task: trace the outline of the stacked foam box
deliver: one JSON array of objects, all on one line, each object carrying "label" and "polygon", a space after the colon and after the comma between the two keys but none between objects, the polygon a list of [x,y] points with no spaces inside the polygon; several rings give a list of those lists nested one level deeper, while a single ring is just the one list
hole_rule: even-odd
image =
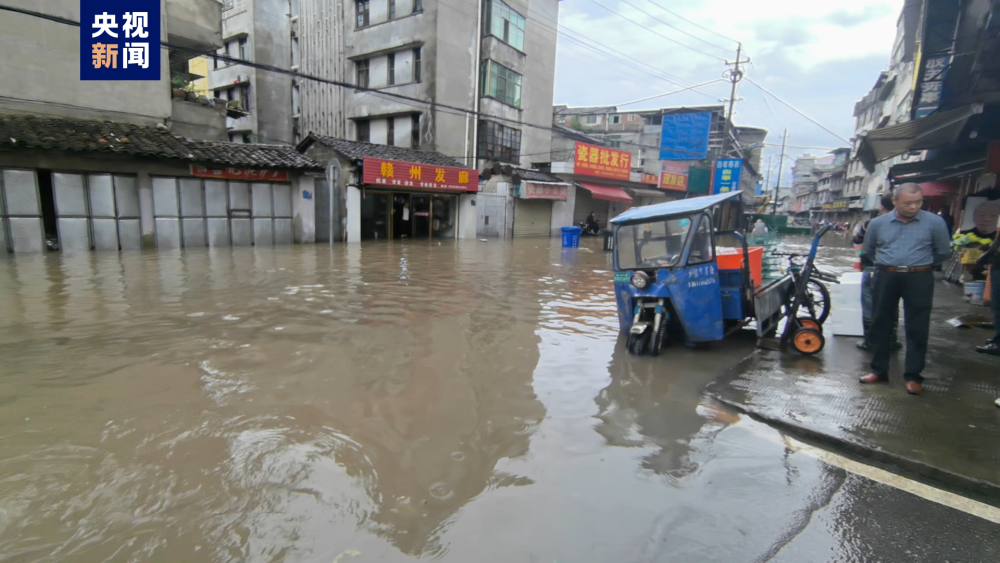
[{"label": "stacked foam box", "polygon": [[840,284],[827,284],[831,297],[831,313],[825,325],[832,334],[847,336],[864,336],[863,315],[861,301],[862,273],[858,272],[840,274]]}]

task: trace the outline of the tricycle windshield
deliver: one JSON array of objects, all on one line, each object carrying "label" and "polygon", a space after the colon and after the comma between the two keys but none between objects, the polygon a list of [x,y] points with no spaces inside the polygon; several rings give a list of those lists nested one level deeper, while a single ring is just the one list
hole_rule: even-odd
[{"label": "tricycle windshield", "polygon": [[689,234],[694,216],[674,216],[669,218],[652,219],[646,222],[621,226],[616,231],[616,239],[617,267],[623,270],[668,268],[680,265],[686,241]]}]

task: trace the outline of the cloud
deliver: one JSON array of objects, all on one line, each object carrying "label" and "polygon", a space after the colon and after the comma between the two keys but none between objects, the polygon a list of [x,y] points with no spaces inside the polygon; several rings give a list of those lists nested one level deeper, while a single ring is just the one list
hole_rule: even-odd
[{"label": "cloud", "polygon": [[[904,0],[839,0],[825,5],[791,0],[698,0],[627,0],[656,17],[652,18],[614,0],[596,0],[657,32],[634,25],[587,0],[560,3],[559,23],[622,53],[639,62],[625,61],[611,53],[600,54],[559,36],[555,100],[573,105],[612,105],[678,90],[677,81],[686,86],[719,78],[726,67],[716,56],[733,61],[737,38],[753,62],[747,73],[751,78],[846,139],[854,135],[854,103],[866,94],[887,64],[896,30],[896,19]],[[780,143],[783,127],[789,127],[790,145],[837,147],[845,144],[766,95],[745,81],[740,87],[735,122],[769,129],[768,143]],[[720,99],[729,98],[729,83],[723,82],[627,107],[636,109],[721,104]],[[712,34],[682,21],[657,7],[662,6],[720,35]],[[792,157],[806,151],[791,148],[785,153]],[[778,147],[768,147],[767,154],[774,154],[776,164]],[[676,27],[700,38],[703,42],[680,33]],[[786,158],[785,181],[791,164]],[[675,38],[677,42],[665,40],[660,34]]]},{"label": "cloud", "polygon": [[886,5],[871,5],[864,8],[861,12],[853,13],[841,9],[826,16],[824,21],[845,28],[852,28],[884,17],[893,13],[891,8]]}]

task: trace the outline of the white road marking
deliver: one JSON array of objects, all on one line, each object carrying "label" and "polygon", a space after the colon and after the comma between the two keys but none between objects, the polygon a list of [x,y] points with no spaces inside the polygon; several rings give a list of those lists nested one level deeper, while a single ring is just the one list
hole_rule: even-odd
[{"label": "white road marking", "polygon": [[859,462],[829,451],[806,444],[768,427],[761,428],[755,425],[747,425],[751,433],[772,441],[778,441],[790,450],[810,456],[825,463],[877,482],[915,495],[922,498],[981,518],[1000,525],[1000,509],[914,480],[903,477],[882,469]]}]

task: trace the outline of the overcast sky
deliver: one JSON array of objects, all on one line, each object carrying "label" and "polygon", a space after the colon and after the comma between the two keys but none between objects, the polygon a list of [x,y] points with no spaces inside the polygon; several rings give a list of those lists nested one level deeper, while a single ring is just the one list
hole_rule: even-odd
[{"label": "overcast sky", "polygon": [[[555,103],[575,106],[621,104],[719,78],[726,67],[722,59],[734,60],[737,39],[753,62],[747,73],[748,77],[846,140],[853,136],[853,105],[871,89],[880,73],[887,66],[903,0],[841,0],[822,2],[783,0],[563,0],[560,6]],[[741,83],[734,122],[769,129],[767,142],[780,144],[783,127],[789,128],[789,145],[832,148],[848,144],[808,121],[745,80]],[[728,81],[634,105],[621,106],[621,110],[716,104],[730,95]],[[766,168],[768,155],[773,155],[771,185],[776,182],[779,147],[767,147],[762,168]],[[781,184],[790,185],[791,159],[786,157]],[[803,153],[826,154],[823,150],[786,149],[791,158]],[[595,41],[620,53],[610,53]],[[541,25],[555,25],[550,21],[537,21]]]}]

